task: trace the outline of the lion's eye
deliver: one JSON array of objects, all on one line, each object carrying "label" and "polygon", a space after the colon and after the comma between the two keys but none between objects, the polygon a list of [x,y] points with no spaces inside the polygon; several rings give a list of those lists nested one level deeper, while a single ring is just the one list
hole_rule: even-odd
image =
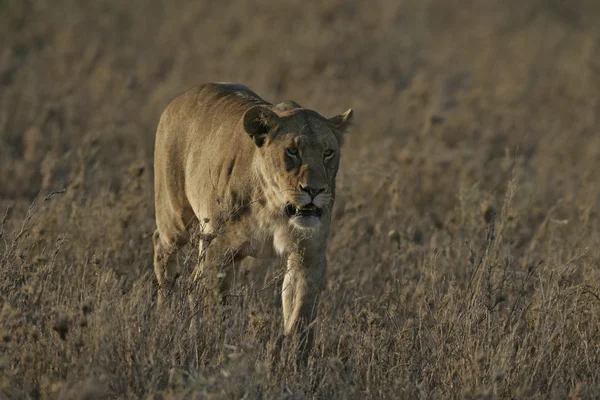
[{"label": "lion's eye", "polygon": [[334,156],[334,151],[332,150],[326,150],[324,153],[324,157],[325,159],[329,159]]},{"label": "lion's eye", "polygon": [[289,148],[285,150],[286,154],[291,157],[294,157],[298,155],[298,150],[295,148]]}]

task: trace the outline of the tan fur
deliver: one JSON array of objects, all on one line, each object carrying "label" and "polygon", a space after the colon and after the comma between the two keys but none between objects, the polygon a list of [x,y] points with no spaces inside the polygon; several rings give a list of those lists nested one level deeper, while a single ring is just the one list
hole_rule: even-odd
[{"label": "tan fur", "polygon": [[[177,250],[189,241],[189,228],[198,221],[207,221],[204,232],[214,237],[207,247],[199,271],[219,273],[221,294],[225,297],[230,286],[235,266],[243,257],[270,256],[273,249],[287,260],[282,296],[285,335],[300,332],[308,348],[312,341],[311,322],[315,319],[326,270],[326,250],[335,191],[335,178],[339,164],[341,138],[351,121],[352,111],[327,119],[290,101],[274,105],[265,101],[245,86],[238,84],[211,83],[197,87],[177,97],[163,112],[157,129],[155,153],[155,202],[157,229],[154,234],[154,266],[162,299],[179,273]],[[310,201],[322,214],[290,217],[286,210],[308,210]],[[306,188],[323,190],[309,194]]]}]

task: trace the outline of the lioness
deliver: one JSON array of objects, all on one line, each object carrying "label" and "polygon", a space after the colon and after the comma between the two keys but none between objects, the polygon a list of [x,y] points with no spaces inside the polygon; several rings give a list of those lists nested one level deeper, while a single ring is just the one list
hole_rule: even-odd
[{"label": "lioness", "polygon": [[271,256],[272,249],[288,260],[282,290],[284,334],[299,333],[306,347],[311,348],[313,337],[311,322],[315,319],[326,270],[326,252],[342,138],[352,119],[352,110],[328,119],[291,101],[274,105],[264,100],[244,85],[230,83],[208,83],[192,89],[180,95],[169,104],[161,116],[156,135],[155,152],[155,207],[157,228],[153,236],[155,273],[159,284],[159,296],[163,299],[179,272],[178,249],[189,241],[189,227],[199,220],[205,225],[204,230],[213,238],[204,250],[199,268],[202,272],[213,271],[219,274],[219,290],[225,297],[231,285],[235,266],[245,257]]}]

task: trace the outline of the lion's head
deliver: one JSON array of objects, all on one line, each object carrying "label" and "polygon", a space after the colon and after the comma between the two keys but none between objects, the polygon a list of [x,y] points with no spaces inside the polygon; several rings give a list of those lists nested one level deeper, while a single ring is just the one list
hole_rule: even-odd
[{"label": "lion's head", "polygon": [[352,118],[352,110],[328,119],[313,111],[301,108],[297,103],[285,102],[274,106],[257,105],[251,108],[245,113],[243,120],[244,128],[257,147],[257,157],[255,165],[265,186],[267,197],[271,204],[288,218],[292,226],[301,229],[313,229],[320,226],[323,213],[329,213],[334,200],[335,190],[335,180],[339,165],[342,136],[348,128]]}]

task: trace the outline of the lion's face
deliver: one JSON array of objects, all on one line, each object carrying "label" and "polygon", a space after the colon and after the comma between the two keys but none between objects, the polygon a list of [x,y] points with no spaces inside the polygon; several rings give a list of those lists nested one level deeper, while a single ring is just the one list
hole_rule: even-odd
[{"label": "lion's face", "polygon": [[341,115],[327,119],[312,111],[297,108],[293,110],[280,110],[275,105],[274,110],[281,111],[281,116],[265,106],[258,106],[250,109],[245,115],[244,122],[246,130],[259,148],[257,153],[260,160],[260,168],[263,181],[267,184],[268,198],[274,206],[280,210],[294,227],[301,229],[314,229],[319,227],[324,213],[328,215],[333,204],[335,189],[335,178],[339,167],[341,138],[347,128],[352,116],[351,109]]}]

